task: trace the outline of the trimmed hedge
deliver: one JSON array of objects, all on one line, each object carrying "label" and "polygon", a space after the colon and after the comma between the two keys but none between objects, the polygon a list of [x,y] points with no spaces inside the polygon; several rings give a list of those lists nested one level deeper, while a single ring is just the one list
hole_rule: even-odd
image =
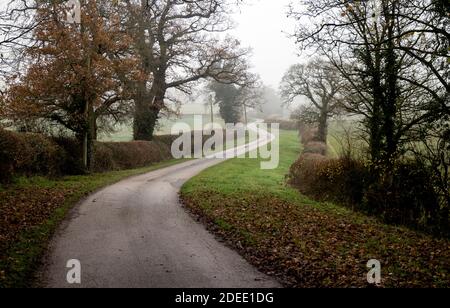
[{"label": "trimmed hedge", "polygon": [[[82,174],[85,172],[81,159],[80,146],[75,139],[67,138],[52,138],[38,134],[18,133],[0,129],[0,183],[10,183],[14,176],[26,176],[39,175],[53,177],[64,175]],[[93,172],[103,172],[141,167],[172,158],[170,146],[176,136],[161,136],[150,142],[143,141],[133,142],[107,143],[95,142]]]},{"label": "trimmed hedge", "polygon": [[316,141],[310,141],[304,145],[304,148],[303,153],[318,154],[323,155],[325,156],[327,152],[327,146],[325,143]]},{"label": "trimmed hedge", "polygon": [[364,183],[367,176],[367,171],[363,165],[356,161],[345,159],[328,159],[324,156],[319,154],[311,154],[307,153],[302,155],[291,167],[290,172],[290,183],[297,188],[303,193],[316,199],[322,201],[330,201],[347,204],[353,207],[360,204],[363,200]]},{"label": "trimmed hedge", "polygon": [[64,163],[65,150],[58,145],[55,141],[39,134],[24,134],[22,137],[22,143],[25,149],[25,155],[27,155],[23,161],[21,172],[27,175],[39,174],[44,175],[57,176],[61,174],[62,167]]},{"label": "trimmed hedge", "polygon": [[300,135],[303,145],[307,145],[310,142],[319,142],[318,137],[317,139],[318,129],[312,128],[301,128],[300,131]]},{"label": "trimmed hedge", "polygon": [[299,128],[299,126],[297,122],[296,121],[280,119],[272,118],[270,118],[265,120],[265,123],[269,124],[273,123],[277,123],[281,126],[279,128],[282,130],[298,130]]},{"label": "trimmed hedge", "polygon": [[21,144],[21,140],[14,134],[12,134],[0,128],[0,182],[4,183],[9,182],[14,173],[14,167],[20,165],[20,159],[18,159],[17,154],[20,153]]},{"label": "trimmed hedge", "polygon": [[36,174],[36,175],[55,176],[60,175],[64,162],[65,151],[53,140],[42,135],[36,134],[20,134],[0,129],[0,182],[5,183],[9,183],[14,175],[24,175],[28,176]]},{"label": "trimmed hedge", "polygon": [[[24,176],[39,175],[53,177],[64,175],[71,175],[84,174],[85,170],[81,158],[81,147],[76,139],[60,137],[54,138],[39,134],[19,133],[0,129],[0,183],[9,183],[14,176]],[[162,136],[155,136],[153,141],[111,142],[94,142],[93,172],[104,172],[142,167],[172,158],[171,151],[171,145],[178,135],[166,135]],[[211,136],[203,136],[202,140],[203,144]],[[194,134],[191,134],[192,146],[194,143]]]},{"label": "trimmed hedge", "polygon": [[169,159],[172,157],[170,147],[168,144],[158,141],[153,141],[149,142],[143,141],[136,141],[132,142],[124,142],[112,143],[114,142],[102,143],[98,142],[95,144],[94,161],[94,172],[102,172],[116,170],[130,169],[147,166],[147,165]]}]

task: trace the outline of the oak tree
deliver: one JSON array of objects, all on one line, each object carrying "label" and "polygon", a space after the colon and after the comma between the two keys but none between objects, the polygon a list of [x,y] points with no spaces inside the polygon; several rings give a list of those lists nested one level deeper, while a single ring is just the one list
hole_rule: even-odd
[{"label": "oak tree", "polygon": [[341,101],[340,91],[342,87],[341,76],[334,66],[328,62],[316,58],[308,63],[293,65],[284,76],[281,83],[281,93],[285,104],[291,105],[297,97],[304,97],[308,100],[308,104],[303,111],[308,114],[308,116],[314,124],[318,126],[318,133],[317,140],[327,143],[328,125],[328,119],[337,113],[339,109]]},{"label": "oak tree", "polygon": [[42,2],[35,14],[41,21],[33,31],[33,37],[37,42],[26,48],[26,54],[29,64],[23,74],[19,73],[9,79],[6,95],[7,114],[8,118],[25,127],[33,120],[45,120],[49,123],[59,125],[73,132],[82,146],[82,156],[87,169],[93,166],[93,143],[97,135],[97,121],[103,117],[119,119],[127,113],[132,95],[133,89],[121,82],[120,76],[125,76],[129,79],[138,79],[139,72],[135,67],[136,60],[129,56],[128,49],[131,39],[121,28],[117,11],[105,1],[88,1],[82,4],[81,24],[68,24],[65,19],[66,13],[64,5],[56,2]]},{"label": "oak tree", "polygon": [[201,80],[211,79],[225,83],[233,83],[238,84],[245,83],[248,76],[248,65],[246,60],[249,50],[241,47],[239,42],[235,39],[228,37],[223,40],[219,39],[218,35],[230,29],[232,25],[228,17],[229,13],[228,1],[218,0],[202,0],[198,1],[176,0],[156,0],[142,1],[125,0],[124,4],[128,14],[125,26],[131,34],[133,39],[132,47],[140,60],[140,69],[144,78],[134,86],[137,90],[134,99],[135,106],[134,125],[134,139],[151,140],[161,111],[169,108],[166,101],[168,90],[173,89],[189,94],[193,86]]}]

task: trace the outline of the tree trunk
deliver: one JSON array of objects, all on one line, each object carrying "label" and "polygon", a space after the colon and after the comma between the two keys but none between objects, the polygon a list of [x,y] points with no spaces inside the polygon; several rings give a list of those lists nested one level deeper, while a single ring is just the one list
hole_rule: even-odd
[{"label": "tree trunk", "polygon": [[381,154],[382,141],[381,139],[380,130],[380,126],[381,120],[379,115],[378,106],[374,105],[374,113],[369,120],[369,142],[370,154],[372,162],[379,162]]},{"label": "tree trunk", "polygon": [[398,146],[398,142],[395,137],[395,121],[397,114],[397,103],[398,91],[397,78],[398,72],[396,68],[398,66],[393,44],[393,23],[388,29],[388,35],[389,39],[386,50],[386,66],[385,70],[386,80],[386,95],[383,107],[384,124],[383,131],[386,139],[385,152],[385,160],[388,164],[396,153]]},{"label": "tree trunk", "polygon": [[94,146],[94,142],[96,139],[97,132],[96,131],[96,119],[94,111],[94,108],[92,104],[89,104],[88,113],[88,117],[87,121],[88,125],[87,130],[87,171],[92,172],[94,168],[95,160]]},{"label": "tree trunk", "polygon": [[317,139],[322,142],[326,144],[327,143],[328,127],[328,114],[327,110],[321,110],[319,120],[319,125],[317,133]]},{"label": "tree trunk", "polygon": [[80,136],[82,148],[82,161],[84,169],[87,169],[88,167],[88,136],[87,132],[85,132]]},{"label": "tree trunk", "polygon": [[139,90],[135,100],[134,128],[134,140],[140,140],[149,141],[153,140],[153,136],[159,117],[159,113],[164,105],[165,89],[165,83],[164,85],[165,75],[161,76],[158,76],[158,79],[155,78],[152,89],[148,92],[145,83],[141,83],[139,86]]},{"label": "tree trunk", "polygon": [[98,139],[98,131],[97,118],[96,115],[94,121],[93,126],[92,139],[95,141],[99,140]]},{"label": "tree trunk", "polygon": [[245,104],[244,103],[243,109],[244,107],[244,117],[245,125],[248,125],[247,109],[247,108]]},{"label": "tree trunk", "polygon": [[440,225],[442,233],[447,234],[449,234],[450,232],[450,208],[449,210],[450,202],[450,197],[448,196],[445,197],[446,203],[441,208],[440,212],[440,216],[441,222],[440,220]]},{"label": "tree trunk", "polygon": [[137,94],[134,99],[135,103],[134,119],[133,124],[133,135],[134,140],[142,140],[151,141],[153,136],[154,126],[156,125],[157,115],[155,117],[155,112],[151,108],[151,104],[152,104],[150,96],[147,91],[145,82],[140,82],[138,86],[138,90]]},{"label": "tree trunk", "polygon": [[211,120],[211,124],[213,128],[214,126],[214,104],[212,96],[210,96],[210,108]]},{"label": "tree trunk", "polygon": [[151,106],[148,102],[142,101],[138,102],[136,101],[134,120],[133,126],[134,130],[134,140],[142,140],[149,141],[153,140],[153,136],[155,128],[157,123],[160,110],[154,106]]},{"label": "tree trunk", "polygon": [[371,86],[372,90],[373,103],[371,116],[368,121],[369,135],[369,143],[371,158],[373,162],[379,162],[383,151],[383,140],[381,130],[383,124],[382,108],[384,100],[383,89],[381,85],[381,73],[379,69],[381,59],[380,61],[379,51],[378,50],[376,63],[375,67],[370,68],[373,71],[369,71],[369,74],[372,78]]}]

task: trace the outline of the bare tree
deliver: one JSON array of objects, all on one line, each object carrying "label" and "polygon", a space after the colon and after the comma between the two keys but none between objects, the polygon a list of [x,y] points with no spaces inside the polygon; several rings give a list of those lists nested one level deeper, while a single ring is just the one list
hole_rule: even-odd
[{"label": "bare tree", "polygon": [[339,92],[342,86],[341,77],[339,73],[334,66],[327,62],[319,59],[315,59],[305,65],[298,64],[291,67],[283,78],[280,88],[285,104],[292,104],[296,98],[301,96],[307,98],[309,104],[303,108],[302,116],[307,116],[310,122],[315,122],[318,126],[318,133],[317,140],[327,143],[328,125],[328,119],[337,113],[340,103],[340,99]]},{"label": "bare tree", "polygon": [[256,83],[252,83],[248,85],[242,86],[238,89],[237,103],[242,107],[244,115],[244,123],[248,125],[248,109],[260,109],[264,101],[264,95],[263,88],[259,82]]},{"label": "bare tree", "polygon": [[[362,116],[364,126],[369,137],[368,141],[372,159],[388,162],[401,153],[403,145],[415,135],[410,133],[423,124],[438,120],[448,109],[448,86],[441,76],[449,70],[443,61],[442,38],[436,41],[436,37],[445,37],[447,32],[443,26],[447,17],[437,17],[436,12],[431,10],[437,1],[418,0],[410,1],[391,0],[375,1],[306,0],[307,10],[299,11],[292,9],[291,16],[299,20],[310,20],[301,23],[295,36],[302,49],[314,48],[318,52],[327,57],[338,70],[346,81],[346,94],[347,110]],[[433,21],[435,17],[439,20]]]},{"label": "bare tree", "polygon": [[[448,1],[438,0],[416,0],[412,1],[398,1],[399,9],[392,12],[392,17],[396,20],[400,21],[403,26],[399,29],[397,34],[385,39],[395,41],[394,48],[405,53],[416,60],[426,69],[430,71],[440,85],[450,93],[449,74],[449,62],[448,62],[450,43],[450,5]],[[434,95],[438,94],[432,88],[424,87],[423,89],[429,91]],[[450,105],[442,105],[448,111]]]},{"label": "bare tree", "polygon": [[248,65],[245,59],[250,50],[241,47],[237,40],[230,38],[221,41],[213,34],[222,33],[230,29],[232,25],[228,19],[228,10],[227,1],[211,0],[192,1],[180,0],[164,0],[138,1],[126,0],[126,7],[129,14],[127,28],[133,31],[134,42],[133,46],[141,61],[141,68],[144,79],[137,83],[137,93],[135,99],[134,138],[147,140],[152,138],[155,125],[162,110],[167,109],[166,98],[167,89],[176,89],[185,93],[190,93],[192,86],[200,80],[209,78],[226,83],[245,84],[248,76]]},{"label": "bare tree", "polygon": [[39,5],[36,0],[9,0],[4,2],[0,8],[0,76],[3,79],[12,74],[16,74],[23,69],[26,64],[24,53],[25,48],[32,46],[36,41],[33,36],[33,31],[35,31],[39,25],[46,21],[47,16],[36,14]]}]

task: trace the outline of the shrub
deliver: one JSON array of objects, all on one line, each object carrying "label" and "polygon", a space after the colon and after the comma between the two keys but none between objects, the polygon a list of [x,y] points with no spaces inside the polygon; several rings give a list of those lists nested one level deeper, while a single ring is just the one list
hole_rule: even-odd
[{"label": "shrub", "polygon": [[[63,137],[51,138],[38,134],[17,133],[0,129],[0,183],[9,183],[14,176],[25,175],[29,176],[36,175],[51,176],[84,174],[86,172],[81,159],[81,146],[77,140]],[[96,142],[94,146],[94,157],[93,172],[102,172],[142,167],[171,158],[171,145],[176,136],[162,136],[151,142],[146,141],[107,143]]]},{"label": "shrub", "polygon": [[365,165],[360,161],[348,158],[328,159],[324,155],[309,153],[305,153],[290,167],[289,182],[302,193],[320,201],[329,201],[338,203],[380,218],[386,223],[403,225],[435,234],[450,236],[445,224],[446,220],[439,206],[438,195],[434,188],[431,171],[426,166],[408,161],[400,161],[390,168],[383,170],[374,166]]},{"label": "shrub", "polygon": [[444,230],[444,226],[439,226],[443,221],[440,216],[441,213],[437,194],[433,186],[432,174],[428,167],[411,161],[402,161],[397,163],[388,170],[383,170],[375,177],[371,179],[366,188],[364,196],[363,209],[367,212],[379,216],[385,221],[389,223],[406,225],[417,229],[421,229],[433,233],[439,233]]},{"label": "shrub", "polygon": [[[163,135],[159,136],[155,136],[154,139],[155,142],[160,142],[168,146],[169,150],[170,151],[172,144],[180,135]],[[204,135],[203,132],[198,132],[201,134],[202,138],[202,145],[204,145],[207,140],[213,136],[213,134],[209,135]],[[225,144],[226,140],[226,132],[230,135],[235,135],[237,131],[227,131],[223,130],[222,132],[223,136],[223,141]],[[194,133],[191,133],[191,138],[192,154],[194,154],[194,147],[195,137]]]},{"label": "shrub", "polygon": [[327,152],[327,146],[325,143],[317,141],[310,141],[304,145],[304,148],[303,153],[308,153],[324,155],[325,156]]},{"label": "shrub", "polygon": [[318,129],[314,128],[306,127],[304,127],[300,129],[300,134],[301,140],[304,145],[308,144],[310,142],[319,141],[317,137],[318,131]]},{"label": "shrub", "polygon": [[67,175],[74,175],[85,174],[86,172],[83,164],[81,152],[81,146],[77,140],[73,138],[63,137],[58,137],[53,139],[63,151],[63,156],[64,156],[63,160],[64,162],[61,169],[62,174]]},{"label": "shrub", "polygon": [[270,118],[265,120],[265,123],[271,124],[273,123],[277,123],[279,124],[279,128],[283,130],[298,130],[299,128],[298,121],[279,119],[274,118]]},{"label": "shrub", "polygon": [[20,166],[21,172],[28,175],[33,175],[33,174],[54,176],[61,175],[62,167],[64,163],[64,158],[65,154],[63,149],[54,141],[42,135],[36,134],[23,134],[21,138],[26,157],[22,166]]},{"label": "shrub", "polygon": [[0,130],[0,183],[9,183],[11,180],[14,173],[14,169],[17,164],[17,154],[21,152],[20,150],[21,142],[17,135],[11,132],[1,129]]},{"label": "shrub", "polygon": [[97,143],[95,144],[94,159],[94,172],[104,172],[114,170],[119,170],[137,168],[142,167],[165,160],[169,159],[172,157],[170,148],[168,144],[160,141],[135,141],[131,142],[119,142]]},{"label": "shrub", "polygon": [[176,138],[178,138],[178,136],[176,135],[160,135],[158,136],[154,136],[154,140],[155,142],[159,142],[164,144],[170,147]]},{"label": "shrub", "polygon": [[[17,133],[0,129],[0,183],[9,183],[14,176],[27,175],[41,175],[46,176],[69,175],[86,174],[82,161],[81,146],[76,139],[63,137],[52,138],[39,134]],[[178,136],[174,135],[167,135],[163,136],[155,136],[154,141],[112,142],[94,142],[93,172],[103,172],[143,167],[172,158],[171,145]],[[203,143],[211,136],[202,136]],[[191,134],[193,144],[195,134]]]},{"label": "shrub", "polygon": [[113,151],[108,147],[105,145],[101,143],[96,143],[95,145],[94,158],[94,172],[103,172],[111,170],[116,170],[117,168],[114,159]]},{"label": "shrub", "polygon": [[52,140],[42,135],[36,134],[21,134],[4,130],[0,130],[0,181],[4,183],[9,183],[14,175],[34,175],[32,174],[54,176],[61,174],[62,166],[64,162],[64,151]]},{"label": "shrub", "polygon": [[293,185],[300,189],[304,193],[309,194],[313,194],[312,188],[312,182],[314,182],[314,178],[317,173],[318,166],[321,162],[326,160],[326,157],[319,154],[307,153],[301,155],[299,159],[291,166],[289,176],[289,182]]},{"label": "shrub", "polygon": [[319,180],[330,183],[328,185],[328,192],[331,199],[340,203],[348,204],[355,207],[362,202],[365,184],[369,177],[369,173],[365,166],[359,161],[346,158],[341,158],[339,159],[333,159],[327,160],[319,171]]},{"label": "shrub", "polygon": [[365,179],[367,175],[363,166],[356,161],[344,159],[327,159],[324,155],[308,153],[302,155],[298,161],[290,168],[290,183],[296,187],[303,193],[317,199],[347,203],[352,205],[359,204],[362,200]]}]

